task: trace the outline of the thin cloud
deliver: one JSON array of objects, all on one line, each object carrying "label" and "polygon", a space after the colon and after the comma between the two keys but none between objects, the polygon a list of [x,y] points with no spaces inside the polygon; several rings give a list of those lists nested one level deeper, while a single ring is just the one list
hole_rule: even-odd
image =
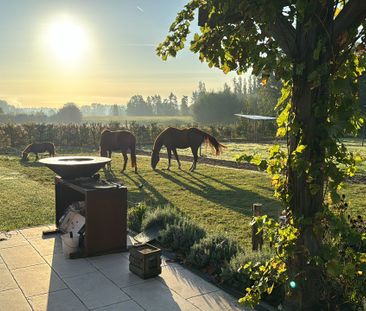
[{"label": "thin cloud", "polygon": [[139,11],[144,12],[144,10],[139,6],[136,7]]}]

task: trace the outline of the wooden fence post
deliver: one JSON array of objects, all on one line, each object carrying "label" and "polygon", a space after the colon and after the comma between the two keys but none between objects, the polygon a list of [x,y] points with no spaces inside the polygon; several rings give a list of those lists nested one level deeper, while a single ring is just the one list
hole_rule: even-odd
[{"label": "wooden fence post", "polygon": [[[252,250],[255,251],[262,250],[263,240],[263,236],[262,232],[258,233],[257,234],[258,227],[256,223],[255,222],[252,226]],[[262,215],[262,204],[258,203],[254,203],[252,208],[253,210],[253,217],[257,217]]]}]

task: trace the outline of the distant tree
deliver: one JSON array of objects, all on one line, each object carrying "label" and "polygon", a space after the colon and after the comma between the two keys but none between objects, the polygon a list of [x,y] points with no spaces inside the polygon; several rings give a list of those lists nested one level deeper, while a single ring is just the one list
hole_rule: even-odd
[{"label": "distant tree", "polygon": [[82,121],[82,113],[80,109],[73,103],[67,103],[54,115],[53,115],[51,119],[56,122],[69,123],[81,123]]},{"label": "distant tree", "polygon": [[183,96],[181,100],[180,109],[180,114],[183,115],[189,115],[190,113],[190,109],[188,105],[188,96]]},{"label": "distant tree", "polygon": [[153,110],[153,114],[156,115],[162,115],[163,113],[162,100],[160,95],[154,95],[150,97],[151,105]]},{"label": "distant tree", "polygon": [[0,114],[4,114],[4,112],[2,108],[0,106]]},{"label": "distant tree", "polygon": [[133,95],[127,104],[127,107],[126,112],[128,115],[139,116],[148,116],[153,114],[152,108],[151,104],[150,107],[145,101],[142,95]]},{"label": "distant tree", "polygon": [[192,110],[194,119],[199,122],[208,123],[226,123],[232,121],[234,118],[234,114],[241,112],[242,104],[238,97],[234,94],[230,92],[226,91],[222,91],[217,93],[213,92],[201,94],[198,98],[197,102],[192,105]]},{"label": "distant tree", "polygon": [[120,115],[119,106],[117,104],[113,104],[115,105],[112,105],[110,111],[110,115],[114,116],[118,116]]},{"label": "distant tree", "polygon": [[170,115],[170,116],[174,115],[178,115],[179,110],[178,107],[178,103],[176,95],[175,95],[172,93],[171,92],[166,100],[165,98],[163,102],[164,110],[164,115]]},{"label": "distant tree", "polygon": [[191,100],[192,105],[196,103],[197,102],[199,97],[207,92],[206,90],[205,83],[200,81],[198,86],[198,90],[193,91],[192,95]]}]

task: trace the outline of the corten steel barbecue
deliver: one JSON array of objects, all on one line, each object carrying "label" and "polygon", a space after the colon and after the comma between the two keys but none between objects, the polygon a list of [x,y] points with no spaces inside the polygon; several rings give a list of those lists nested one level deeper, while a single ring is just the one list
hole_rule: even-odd
[{"label": "corten steel barbecue", "polygon": [[[93,178],[94,174],[107,163],[111,160],[110,159],[101,157],[76,157],[58,157],[39,160],[60,176],[55,176],[56,212],[56,227],[58,228],[60,219],[69,205],[73,202],[78,201],[85,201],[85,227],[84,246],[80,253],[75,254],[71,254],[71,258],[89,256],[122,251],[127,250],[127,188],[117,184],[99,180],[98,178]],[[57,233],[58,229],[54,231],[45,231],[44,234]]]}]

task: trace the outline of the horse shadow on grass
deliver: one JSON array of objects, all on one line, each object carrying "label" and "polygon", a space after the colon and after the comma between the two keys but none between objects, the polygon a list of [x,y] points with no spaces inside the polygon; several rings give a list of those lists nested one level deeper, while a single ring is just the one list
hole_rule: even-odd
[{"label": "horse shadow on grass", "polygon": [[44,164],[41,163],[37,161],[33,161],[20,159],[19,162],[22,166],[27,167],[44,167]]},{"label": "horse shadow on grass", "polygon": [[192,175],[197,174],[183,171],[170,171],[169,174],[164,171],[157,170],[156,172],[168,180],[169,180],[176,185],[172,185],[172,191],[176,187],[182,188],[213,203],[222,205],[223,207],[228,208],[247,216],[252,216],[252,203],[262,203],[267,214],[274,216],[278,206],[278,202],[275,200],[261,195],[252,191],[246,190],[233,185],[229,185],[218,180],[204,175],[206,177],[223,185],[225,189],[218,188]]},{"label": "horse shadow on grass", "polygon": [[[143,201],[150,205],[159,205],[172,204],[169,200],[162,195],[156,188],[139,174],[132,173],[128,173],[124,172],[121,177],[129,179],[132,183],[134,187],[129,187],[128,192],[128,200],[130,205],[134,205],[138,203]],[[117,177],[113,170],[104,169],[104,172],[106,180],[122,184],[124,184],[123,179]]]}]

